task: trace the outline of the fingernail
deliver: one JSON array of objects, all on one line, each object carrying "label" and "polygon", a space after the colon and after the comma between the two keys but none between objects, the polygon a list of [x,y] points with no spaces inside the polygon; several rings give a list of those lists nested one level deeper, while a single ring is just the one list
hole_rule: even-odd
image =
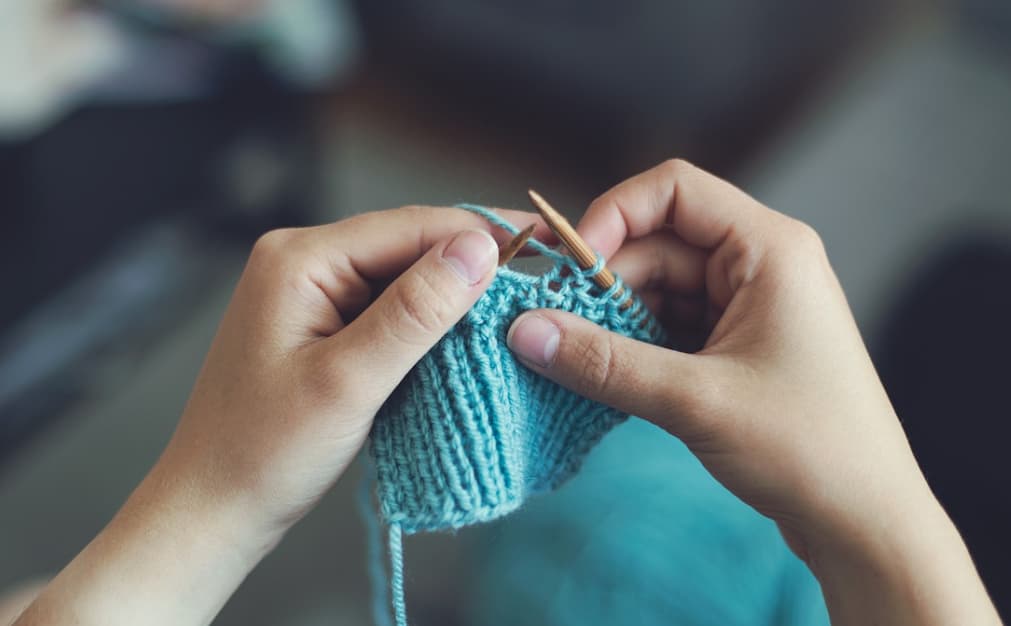
[{"label": "fingernail", "polygon": [[458,233],[445,249],[443,253],[443,259],[463,281],[469,285],[473,285],[479,282],[497,262],[497,244],[488,232],[477,230],[469,230]]},{"label": "fingernail", "polygon": [[543,367],[551,365],[557,352],[560,338],[560,329],[553,323],[540,315],[528,313],[519,317],[512,326],[507,336],[507,345],[520,356],[531,363]]}]

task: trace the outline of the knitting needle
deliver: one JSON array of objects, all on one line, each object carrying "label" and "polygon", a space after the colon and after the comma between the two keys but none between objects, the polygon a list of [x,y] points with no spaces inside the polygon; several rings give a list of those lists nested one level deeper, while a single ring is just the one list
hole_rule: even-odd
[{"label": "knitting needle", "polygon": [[509,262],[519,251],[531,237],[535,229],[535,225],[531,224],[526,228],[515,236],[512,240],[502,246],[499,251],[498,266],[502,266]]},{"label": "knitting needle", "polygon": [[[532,203],[551,229],[555,233],[572,255],[581,269],[588,270],[595,266],[597,261],[597,255],[589,245],[582,239],[564,216],[559,213],[539,194],[530,188],[528,194]],[[610,289],[615,284],[615,277],[605,265],[598,273],[592,276],[595,283],[604,290]],[[632,305],[632,297],[628,296],[619,308],[625,309]],[[614,295],[616,299],[620,298],[625,290],[620,286]]]}]

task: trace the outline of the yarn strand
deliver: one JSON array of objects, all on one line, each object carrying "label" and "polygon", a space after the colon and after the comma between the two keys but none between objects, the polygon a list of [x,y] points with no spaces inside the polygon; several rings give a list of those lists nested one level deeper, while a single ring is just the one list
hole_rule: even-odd
[{"label": "yarn strand", "polygon": [[[498,215],[492,210],[482,206],[466,203],[456,204],[456,208],[463,209],[481,216],[493,225],[505,230],[514,236],[519,233],[520,229]],[[557,262],[563,262],[576,270],[581,271],[579,267],[572,258],[553,249],[534,238],[530,238],[526,244],[542,255]],[[602,258],[599,263],[603,266]]]},{"label": "yarn strand", "polygon": [[375,467],[365,455],[362,460],[363,472],[357,495],[357,502],[366,532],[368,572],[372,591],[372,605],[371,609],[375,626],[392,626],[389,600],[386,590],[386,575],[383,565],[381,530],[377,512],[372,503],[372,489],[376,482]]},{"label": "yarn strand", "polygon": [[392,601],[396,626],[407,626],[406,606],[404,586],[404,570],[402,536],[402,530],[399,524],[394,523],[389,525],[389,549],[391,565],[391,579]]},{"label": "yarn strand", "polygon": [[[361,498],[369,542],[370,574],[373,585],[373,613],[376,626],[407,626],[403,535],[426,530],[453,529],[498,518],[518,508],[528,496],[554,489],[577,471],[587,452],[613,427],[628,416],[570,392],[523,367],[506,348],[507,327],[521,311],[547,307],[572,312],[613,331],[654,344],[662,341],[662,332],[638,299],[624,309],[614,296],[624,288],[619,278],[609,289],[602,289],[591,280],[605,265],[601,254],[592,268],[582,269],[575,259],[531,238],[526,244],[555,264],[542,275],[532,276],[501,266],[492,285],[470,311],[415,367],[377,414],[370,437],[374,469],[370,466]],[[485,207],[462,203],[457,207],[481,216],[491,224],[515,235],[519,229]],[[386,580],[380,522],[386,522],[389,576]],[[368,486],[375,485],[379,511],[373,509]]]}]

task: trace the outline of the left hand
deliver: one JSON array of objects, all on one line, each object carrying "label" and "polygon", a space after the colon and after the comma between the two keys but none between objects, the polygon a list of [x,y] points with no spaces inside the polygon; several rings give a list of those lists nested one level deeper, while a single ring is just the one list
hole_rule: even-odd
[{"label": "left hand", "polygon": [[[278,542],[285,531],[309,510],[346,469],[364,443],[376,412],[411,368],[473,305],[494,279],[498,247],[484,219],[458,209],[414,207],[368,214],[326,226],[268,232],[257,242],[220,327],[178,427],[162,457],[109,526],[54,580],[17,624],[56,623],[208,623],[252,567]],[[502,211],[504,217],[521,227],[536,221],[532,214]],[[377,289],[393,279],[380,294]]]},{"label": "left hand", "polygon": [[[415,208],[368,214],[324,227],[270,231],[257,242],[215,339],[178,428],[162,460],[193,478],[217,499],[247,498],[264,525],[285,528],[304,514],[343,472],[364,443],[376,412],[409,370],[478,299],[493,279],[498,247],[480,218],[456,209]],[[375,286],[400,275],[376,298]]]}]

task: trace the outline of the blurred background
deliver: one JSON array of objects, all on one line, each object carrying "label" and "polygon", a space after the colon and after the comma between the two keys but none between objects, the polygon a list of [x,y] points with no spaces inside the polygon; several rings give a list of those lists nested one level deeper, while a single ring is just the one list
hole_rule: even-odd
[{"label": "blurred background", "polygon": [[[0,518],[0,590],[59,570],[102,527],[152,464],[171,433],[253,239],[269,227],[330,222],[356,213],[407,204],[473,202],[524,208],[525,189],[533,186],[575,219],[594,197],[619,181],[674,155],[687,158],[741,185],[763,202],[813,225],[820,233],[928,478],[963,533],[1004,619],[1011,617],[1011,468],[1007,454],[1011,294],[1011,5],[1005,1],[797,0],[466,2],[447,0],[0,0]],[[362,531],[352,501],[355,477],[348,477],[256,570],[219,617],[219,624],[366,623],[369,614]],[[497,623],[474,589],[498,559],[477,544],[502,546],[512,531],[493,528],[454,537],[412,537],[407,546],[409,607],[415,624]]]}]

